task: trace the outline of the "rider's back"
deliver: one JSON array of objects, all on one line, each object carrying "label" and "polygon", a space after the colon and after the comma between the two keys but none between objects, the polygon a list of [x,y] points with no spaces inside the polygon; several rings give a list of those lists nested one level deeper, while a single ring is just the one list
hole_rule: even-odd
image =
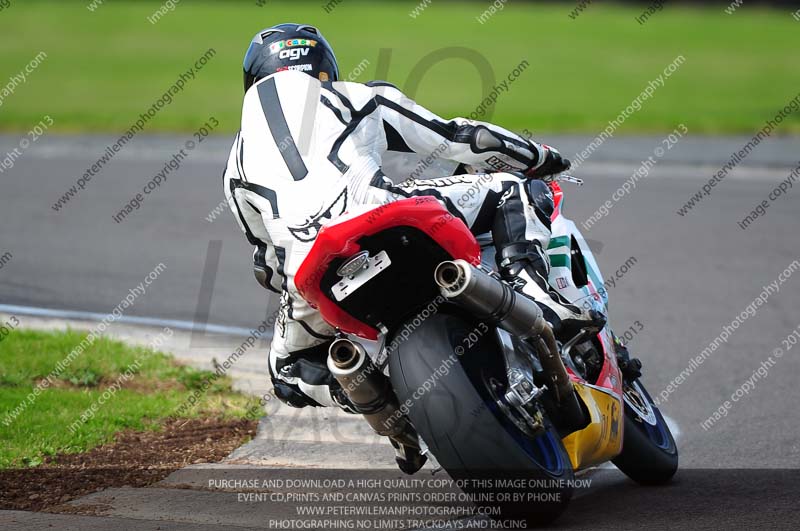
[{"label": "rider's back", "polygon": [[368,124],[360,124],[347,134],[348,125],[354,122],[355,109],[360,108],[372,97],[371,88],[355,83],[323,83],[312,77],[296,71],[284,71],[262,80],[248,90],[244,102],[240,137],[241,165],[248,181],[268,188],[276,192],[279,210],[278,217],[284,218],[296,211],[313,212],[324,204],[326,197],[339,192],[348,184],[352,186],[378,170],[380,161],[375,142],[379,135],[370,134]]}]

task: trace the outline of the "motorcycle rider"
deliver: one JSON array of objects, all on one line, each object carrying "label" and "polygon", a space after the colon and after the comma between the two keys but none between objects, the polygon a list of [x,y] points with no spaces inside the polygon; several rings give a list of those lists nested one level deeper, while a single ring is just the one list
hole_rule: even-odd
[{"label": "motorcycle rider", "polygon": [[[476,235],[492,231],[501,275],[523,286],[522,291],[537,302],[556,331],[568,331],[589,325],[602,326],[603,315],[567,303],[548,283],[549,262],[546,253],[550,235],[550,216],[554,207],[550,187],[540,179],[568,170],[570,164],[558,151],[491,124],[459,118],[446,121],[411,100],[387,82],[341,82],[334,52],[319,30],[310,25],[287,23],[264,29],[254,36],[244,58],[244,99],[240,131],[233,144],[224,175],[224,189],[230,207],[250,243],[255,246],[254,273],[261,286],[282,296],[269,356],[269,368],[276,396],[293,407],[338,405],[348,409],[346,397],[326,367],[327,349],[335,331],[302,299],[294,283],[294,275],[310,249],[322,224],[354,209],[420,195],[436,197]],[[467,166],[490,173],[465,174]]]}]

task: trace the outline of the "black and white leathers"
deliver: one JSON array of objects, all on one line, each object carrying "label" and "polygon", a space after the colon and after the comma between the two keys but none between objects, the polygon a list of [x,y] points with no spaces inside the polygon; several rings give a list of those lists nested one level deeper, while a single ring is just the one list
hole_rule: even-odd
[{"label": "black and white leathers", "polygon": [[[548,148],[495,125],[458,118],[446,121],[406,97],[401,91],[387,83],[322,82],[302,72],[284,71],[260,80],[247,91],[243,103],[241,129],[234,142],[223,177],[227,200],[248,240],[255,246],[254,260],[256,275],[261,285],[281,296],[281,306],[269,355],[270,370],[277,395],[293,405],[333,405],[337,401],[331,395],[333,380],[324,368],[324,345],[334,332],[300,296],[294,284],[294,275],[311,247],[320,227],[346,212],[355,212],[413,195],[431,195],[439,198],[452,213],[462,219],[477,234],[492,231],[496,241],[508,243],[537,240],[546,248],[549,237],[549,220],[536,205],[536,194],[547,196],[547,187],[538,181],[526,182],[520,173],[540,165]],[[461,173],[466,166],[492,172],[479,174]]]}]

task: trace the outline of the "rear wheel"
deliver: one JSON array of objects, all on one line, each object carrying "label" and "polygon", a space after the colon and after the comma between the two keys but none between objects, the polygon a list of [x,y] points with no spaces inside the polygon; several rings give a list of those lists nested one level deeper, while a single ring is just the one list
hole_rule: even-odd
[{"label": "rear wheel", "polygon": [[[433,455],[454,480],[463,480],[464,489],[480,505],[498,508],[504,517],[526,517],[531,524],[542,524],[553,520],[565,509],[571,496],[573,472],[569,458],[556,431],[543,412],[541,418],[544,427],[534,431],[528,429],[502,399],[507,382],[503,355],[491,328],[468,321],[465,317],[440,312],[424,321],[390,357],[391,382],[400,402],[408,407],[408,416]],[[509,501],[504,497],[517,495]]]},{"label": "rear wheel", "polygon": [[614,464],[630,478],[640,483],[653,485],[665,483],[673,477],[678,467],[678,450],[672,434],[664,418],[647,391],[638,379],[631,382],[625,382],[623,388],[625,407],[625,419],[623,448],[621,454],[613,460]]}]

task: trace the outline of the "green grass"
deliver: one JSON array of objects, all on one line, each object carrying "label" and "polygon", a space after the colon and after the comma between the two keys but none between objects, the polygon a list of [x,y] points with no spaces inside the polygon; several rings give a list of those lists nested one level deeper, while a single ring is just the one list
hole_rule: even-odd
[{"label": "green grass", "polygon": [[[116,432],[129,428],[138,430],[158,429],[160,420],[177,416],[176,411],[195,390],[199,390],[211,373],[179,365],[165,354],[103,338],[98,339],[69,365],[16,419],[9,421],[8,413],[27,400],[36,383],[44,379],[84,338],[86,334],[74,332],[46,332],[15,330],[0,343],[0,468],[40,464],[44,456],[66,453],[82,452],[111,440]],[[216,380],[184,416],[206,416],[244,418],[257,401],[231,390],[229,378],[224,377]],[[92,404],[97,404],[96,413],[73,433],[69,428]],[[127,380],[117,379],[132,366],[138,366],[133,377]],[[108,392],[118,380],[123,386],[114,393]]]},{"label": "green grass", "polygon": [[[344,0],[329,14],[318,0],[309,2],[269,0],[263,8],[250,1],[201,2],[185,0],[153,26],[146,20],[163,2],[114,0],[89,13],[86,1],[27,1],[0,12],[3,47],[0,64],[3,76],[18,72],[40,49],[49,57],[0,108],[0,130],[27,131],[47,113],[56,121],[52,129],[60,131],[123,131],[204,51],[213,47],[218,54],[181,95],[148,126],[148,131],[193,131],[213,115],[222,122],[218,132],[238,129],[241,95],[241,59],[249,38],[260,28],[282,21],[303,21],[320,26],[336,49],[344,75],[365,59],[370,62],[359,81],[383,77],[407,89],[410,70],[428,53],[450,47],[466,47],[479,50],[500,80],[525,58],[532,64],[506,94],[501,95],[491,120],[518,130],[597,133],[680,53],[687,62],[620,130],[624,133],[669,131],[682,122],[694,133],[753,132],[800,91],[800,74],[795,51],[800,43],[800,25],[787,11],[745,6],[729,17],[719,5],[708,7],[667,6],[641,27],[634,19],[643,8],[594,3],[575,20],[567,16],[575,4],[513,3],[481,25],[476,19],[491,2],[434,2],[415,20],[408,15],[417,2],[372,2]],[[452,56],[435,65],[419,83],[416,99],[444,117],[469,115],[482,99],[479,73],[470,62]],[[779,130],[784,133],[800,133],[800,113],[795,113]],[[380,64],[379,49],[391,49],[391,61]]]}]

